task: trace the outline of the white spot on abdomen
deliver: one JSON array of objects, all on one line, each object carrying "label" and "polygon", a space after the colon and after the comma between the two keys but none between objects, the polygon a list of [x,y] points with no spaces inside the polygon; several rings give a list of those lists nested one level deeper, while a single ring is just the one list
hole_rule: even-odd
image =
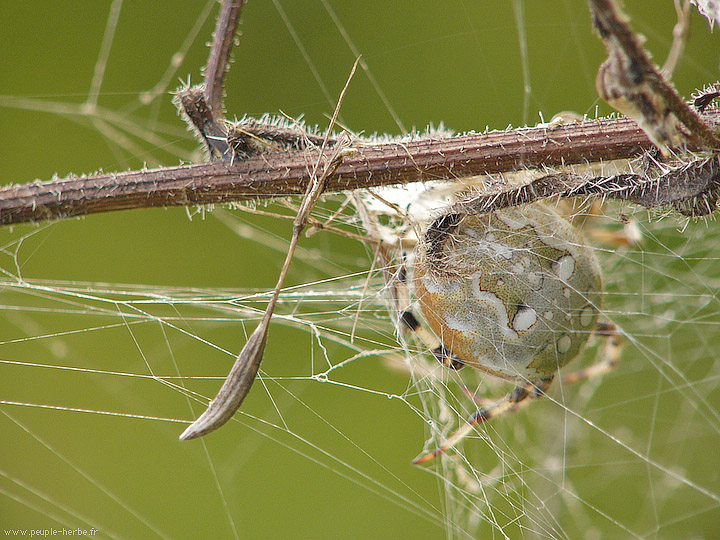
[{"label": "white spot on abdomen", "polygon": [[592,322],[595,316],[596,312],[592,306],[588,305],[582,311],[580,315],[580,322],[582,327],[588,327]]},{"label": "white spot on abdomen", "polygon": [[572,341],[569,335],[564,335],[557,340],[557,349],[558,353],[562,354],[566,353],[571,349]]},{"label": "white spot on abdomen", "polygon": [[513,320],[513,329],[518,332],[526,331],[533,327],[537,321],[537,314],[535,310],[526,306],[522,306],[517,312]]},{"label": "white spot on abdomen", "polygon": [[565,255],[556,261],[552,266],[553,270],[560,280],[566,282],[570,279],[573,274],[575,270],[575,259],[570,255]]}]

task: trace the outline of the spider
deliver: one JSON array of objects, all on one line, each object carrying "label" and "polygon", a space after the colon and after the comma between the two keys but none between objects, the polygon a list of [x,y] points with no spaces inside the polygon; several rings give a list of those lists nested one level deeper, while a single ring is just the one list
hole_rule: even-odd
[{"label": "spider", "polygon": [[[612,368],[619,357],[619,339],[612,325],[596,326],[601,294],[600,270],[592,252],[561,216],[539,201],[551,197],[600,196],[627,200],[650,207],[669,206],[692,218],[710,214],[717,204],[720,160],[713,156],[671,166],[657,166],[662,172],[656,177],[651,166],[642,174],[624,172],[602,177],[584,177],[568,171],[550,173],[516,187],[503,181],[490,188],[486,194],[460,201],[430,224],[417,248],[414,283],[425,318],[441,342],[432,349],[441,362],[457,369],[464,364],[519,383],[515,390],[496,402],[481,407],[468,422],[436,450],[419,456],[414,463],[426,462],[456,444],[479,423],[517,407],[530,398],[543,396],[559,370],[581,352],[593,331],[608,338],[606,361],[566,380],[585,378]],[[209,155],[221,155],[224,159],[245,158],[272,150],[305,151],[321,140],[323,145],[345,147],[332,136],[305,130],[302,122],[244,118],[235,123],[209,117],[203,90],[199,88],[182,88],[175,97],[180,110],[206,144]],[[274,300],[263,320],[239,356],[218,394],[203,414],[180,435],[181,440],[195,439],[223,425],[239,407],[255,379],[262,357]],[[442,129],[428,128],[427,132],[392,140],[403,150],[408,140],[450,136]],[[400,319],[419,335],[420,323],[408,313]],[[376,144],[381,140],[357,138],[347,143],[358,146]],[[361,218],[371,239],[380,226]],[[385,239],[377,237],[378,254],[384,259]],[[293,243],[307,218],[297,214],[302,225],[294,229]],[[367,213],[359,204],[359,214]],[[284,270],[291,259],[291,249]]]},{"label": "spider", "polygon": [[416,247],[413,282],[416,297],[425,319],[437,338],[424,327],[410,309],[404,311],[399,319],[425,343],[444,366],[457,370],[466,365],[517,384],[516,388],[499,400],[488,403],[473,396],[480,407],[467,422],[436,449],[422,454],[413,461],[417,464],[431,460],[454,446],[480,424],[545,394],[558,372],[583,350],[593,332],[605,339],[604,359],[596,365],[562,378],[568,383],[605,373],[616,365],[620,352],[620,338],[613,324],[597,322],[602,293],[600,268],[593,251],[569,222],[545,202],[536,203],[497,209],[486,213],[470,211],[467,204],[460,203],[433,221]]},{"label": "spider", "polygon": [[[432,350],[443,363],[457,368],[465,364],[519,383],[518,388],[499,401],[484,407],[471,417],[468,428],[461,429],[437,450],[415,460],[418,464],[450,448],[474,425],[544,394],[558,371],[581,351],[596,325],[601,295],[600,271],[592,252],[560,217],[548,208],[525,206],[551,196],[568,197],[591,195],[624,199],[650,207],[669,206],[690,217],[706,216],[714,210],[720,195],[717,150],[720,145],[715,129],[689,108],[656,67],[629,26],[627,17],[609,0],[591,0],[593,22],[610,55],[599,71],[597,86],[601,96],[636,120],[665,158],[671,158],[671,147],[689,145],[714,152],[676,167],[657,167],[663,171],[655,178],[633,172],[587,179],[568,172],[548,174],[513,190],[501,185],[494,193],[458,203],[430,225],[418,247],[414,281],[422,311],[441,342]],[[242,350],[218,394],[205,412],[179,436],[183,440],[199,437],[222,426],[239,407],[255,379],[263,355],[270,319],[298,238],[307,221],[309,212],[324,189],[328,175],[337,171],[345,157],[359,153],[344,136],[341,143],[329,134],[304,131],[302,123],[246,118],[231,123],[221,117],[223,85],[235,28],[243,2],[226,2],[218,22],[204,85],[182,87],[173,98],[183,118],[204,144],[208,158],[235,160],[275,151],[305,151],[321,142],[321,154],[313,171],[317,173],[325,148],[338,146],[322,175],[309,182],[293,230],[293,238],[275,292],[262,320]],[[422,181],[438,174],[413,158],[401,137],[393,142],[408,154]],[[409,314],[401,319],[416,333],[420,326]],[[454,176],[464,168],[449,166],[439,177]],[[331,122],[331,130],[347,87],[346,82]],[[612,326],[600,326],[599,334],[613,336]],[[612,351],[619,348],[617,337],[607,340]],[[695,104],[702,111],[716,96]],[[520,165],[533,151],[522,148]],[[357,174],[350,166],[343,180]],[[549,137],[549,144],[562,146],[562,142]],[[382,242],[378,242],[378,254],[384,258]],[[382,140],[356,141],[358,146]],[[551,131],[557,126],[552,123],[544,128]],[[608,357],[617,361],[617,350]],[[464,146],[452,151],[465,153]]]},{"label": "spider", "polygon": [[[685,216],[696,217],[710,213],[717,203],[720,159],[711,157],[671,166],[642,166],[643,174],[620,172],[606,176],[583,176],[567,171],[553,172],[524,183],[493,180],[483,194],[459,201],[430,223],[423,234],[406,230],[401,234],[383,234],[382,220],[370,219],[362,199],[374,198],[381,203],[385,214],[389,205],[411,225],[425,220],[434,197],[417,205],[419,219],[409,216],[410,205],[386,201],[376,191],[356,195],[358,212],[369,240],[377,241],[377,254],[391,267],[392,254],[383,252],[412,236],[422,239],[417,243],[412,283],[429,329],[425,328],[411,311],[405,311],[399,319],[430,347],[442,364],[455,369],[467,365],[518,384],[514,390],[491,404],[477,399],[479,411],[435,450],[420,455],[413,463],[423,463],[451,449],[478,425],[544,395],[559,371],[582,351],[593,333],[605,339],[604,358],[599,364],[562,378],[568,383],[602,374],[615,366],[620,356],[620,338],[613,324],[597,323],[602,290],[599,266],[593,252],[573,226],[542,199],[599,195],[634,202],[650,208],[671,205]],[[235,123],[223,122],[224,136],[206,135],[206,140],[220,142],[209,151],[228,152],[230,160],[264,153],[268,148],[301,151],[317,143],[317,133],[305,130],[301,123],[265,117],[259,121],[247,118]],[[242,353],[213,405],[180,436],[182,440],[197,438],[219,427],[232,416],[252,384]],[[444,191],[431,182],[422,187],[400,189],[405,202],[413,188],[425,193]],[[430,138],[450,136],[442,128],[409,136]],[[474,181],[466,178],[447,188],[455,195]],[[375,144],[377,140],[356,138],[353,145]],[[181,105],[186,94],[178,93]],[[395,140],[402,147],[406,139]]]}]

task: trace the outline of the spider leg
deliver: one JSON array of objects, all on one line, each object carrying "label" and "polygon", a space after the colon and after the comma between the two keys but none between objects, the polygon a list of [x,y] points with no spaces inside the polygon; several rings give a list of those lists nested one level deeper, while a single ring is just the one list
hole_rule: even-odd
[{"label": "spider leg", "polygon": [[553,380],[553,376],[531,381],[523,385],[518,386],[504,397],[490,405],[480,409],[471,416],[466,424],[457,430],[440,446],[436,449],[422,454],[413,460],[413,464],[420,464],[433,459],[450,449],[472,432],[475,426],[488,421],[497,416],[513,410],[521,403],[529,398],[538,398],[543,396]]},{"label": "spider leg", "polygon": [[[532,399],[542,397],[552,382],[554,377],[534,380],[519,386],[500,400],[493,402],[477,395],[465,386],[462,390],[473,399],[481,408],[471,416],[466,424],[458,429],[440,446],[436,449],[422,454],[413,460],[413,464],[420,464],[431,460],[452,448],[473,431],[477,425],[488,421],[495,417],[505,413],[512,412],[530,403]],[[562,376],[561,380],[563,384],[570,384],[596,377],[604,374],[615,369],[620,358],[622,342],[617,328],[613,323],[600,323],[596,326],[595,334],[605,339],[602,355],[602,360],[586,368]]]},{"label": "spider leg", "polygon": [[490,406],[493,402],[493,400],[489,398],[480,395],[476,392],[470,389],[466,384],[462,384],[462,390],[464,394],[475,402],[478,407],[486,407]]},{"label": "spider leg", "polygon": [[609,372],[615,369],[619,361],[622,347],[622,342],[620,334],[617,328],[614,324],[601,322],[597,324],[595,334],[605,339],[602,355],[602,359],[598,362],[580,370],[563,375],[561,379],[563,384],[570,384],[596,377]]},{"label": "spider leg", "polygon": [[643,239],[642,233],[635,219],[631,217],[625,217],[623,221],[623,226],[622,230],[614,232],[598,228],[588,228],[584,230],[585,236],[613,247],[626,247],[635,248],[640,245]]},{"label": "spider leg", "polygon": [[415,316],[410,310],[406,310],[401,315],[400,319],[405,326],[416,335],[425,346],[431,351],[433,355],[441,364],[454,370],[459,370],[465,365],[463,361],[448,349],[443,343],[438,340],[430,330],[419,322]]},{"label": "spider leg", "polygon": [[[428,348],[439,363],[454,370],[459,370],[465,365],[463,361],[443,344],[426,326],[421,323],[410,309],[405,309],[400,315],[399,319],[403,326],[418,337],[419,340]],[[404,286],[407,294],[407,270],[404,261],[397,274],[398,282]]]},{"label": "spider leg", "polygon": [[[576,207],[569,204],[564,207],[563,216],[574,216],[572,223],[582,229],[584,236],[614,248],[636,248],[641,245],[644,238],[636,219],[631,215],[621,214],[617,217],[623,228],[619,230],[609,230],[601,224],[608,224],[608,218],[603,209],[603,201],[596,200],[588,205],[582,204]],[[652,167],[658,167],[657,163],[663,159],[658,151],[658,156],[650,157],[649,153],[645,155],[649,165],[643,165],[643,170],[648,170]]]}]

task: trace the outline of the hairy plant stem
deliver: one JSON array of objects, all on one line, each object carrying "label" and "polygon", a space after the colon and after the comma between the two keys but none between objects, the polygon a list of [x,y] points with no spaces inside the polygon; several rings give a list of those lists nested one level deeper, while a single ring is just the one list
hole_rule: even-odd
[{"label": "hairy plant stem", "polygon": [[[466,135],[443,139],[419,139],[414,141],[373,144],[355,141],[356,155],[347,158],[326,181],[325,193],[428,180],[451,180],[472,175],[501,173],[525,168],[554,167],[635,157],[653,146],[632,120],[621,118],[594,120],[552,127],[547,126]],[[0,225],[67,218],[102,212],[142,208],[200,205],[276,197],[304,195],[311,176],[311,165],[317,161],[318,151],[272,152],[234,162],[223,160],[206,163],[118,173],[109,173],[6,186],[0,190]],[[704,117],[712,126],[720,123],[720,112],[711,109]]]}]

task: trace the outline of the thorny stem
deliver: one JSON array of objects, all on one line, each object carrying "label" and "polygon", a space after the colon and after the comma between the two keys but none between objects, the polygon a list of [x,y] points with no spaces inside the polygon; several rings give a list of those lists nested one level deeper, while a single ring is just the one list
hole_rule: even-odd
[{"label": "thorny stem", "polygon": [[652,96],[645,96],[643,105],[648,105],[654,96],[658,96],[668,108],[687,129],[693,143],[715,150],[720,149],[720,141],[712,128],[706,124],[698,114],[684,101],[656,67],[643,47],[641,39],[632,31],[627,18],[618,8],[613,0],[589,0],[595,26],[608,49],[611,58],[617,54],[625,56],[630,64],[617,66],[618,70],[624,68],[628,71],[621,74],[628,81],[613,81],[620,86],[630,83],[639,85],[643,83],[648,85]]},{"label": "thorny stem", "polygon": [[546,175],[516,189],[466,199],[453,206],[451,211],[462,208],[464,213],[481,214],[493,209],[520,205],[555,196],[566,197],[580,197],[592,195],[633,202],[648,208],[672,206],[680,214],[690,217],[699,217],[709,215],[715,208],[720,192],[720,157],[698,159],[684,164],[676,168],[671,168],[653,178],[649,178],[645,175],[628,173],[604,177],[596,177],[590,178],[564,173]]},{"label": "thorny stem", "polygon": [[607,177],[588,178],[567,173],[561,173],[545,175],[519,187],[479,194],[454,204],[428,227],[425,238],[429,245],[428,256],[435,258],[438,265],[442,263],[442,246],[445,240],[457,227],[465,215],[481,215],[500,209],[534,202],[552,197],[572,197],[595,196],[628,201],[650,208],[671,206],[681,214],[690,217],[708,216],[715,209],[720,195],[720,157],[715,157],[692,161],[652,178],[637,174],[619,174]]},{"label": "thorny stem", "polygon": [[[352,142],[358,153],[348,158],[327,178],[325,192],[331,192],[431,180],[448,180],[481,174],[495,174],[524,168],[553,167],[634,157],[653,146],[645,135],[630,118],[594,120],[552,127],[543,126],[460,136],[441,140],[421,139],[416,141],[366,145],[358,141]],[[156,169],[94,175],[3,187],[0,191],[0,225],[73,217],[102,212],[142,208],[197,205],[300,195],[305,193],[310,176],[309,165],[317,160],[318,151],[268,153],[232,163],[226,160]],[[710,109],[705,118],[714,125],[720,123],[720,111]]]},{"label": "thorny stem", "polygon": [[229,68],[231,53],[242,8],[246,0],[230,0],[223,2],[217,22],[210,54],[205,71],[205,98],[214,119],[220,119],[222,115],[224,86],[225,76]]},{"label": "thorny stem", "polygon": [[[317,151],[269,153],[243,160],[219,160],[212,163],[67,178],[22,185],[10,185],[0,189],[0,224],[13,224],[79,216],[100,212],[164,206],[188,206],[304,194],[310,179],[308,164],[317,159]],[[357,156],[347,160],[326,180],[328,192],[430,180],[449,180],[477,174],[496,174],[528,167],[552,167],[633,157],[652,146],[647,137],[629,119],[601,119],[564,126],[540,127],[468,135],[440,140],[422,139],[414,141],[370,145],[359,141]],[[225,0],[219,16],[207,68],[205,86],[181,90],[176,97],[185,118],[208,147],[211,158],[226,155],[229,151],[221,118],[223,84],[243,0]],[[673,102],[674,111],[702,147],[718,147],[714,130],[720,120],[718,111],[710,111],[705,118],[713,127],[709,126],[686,105],[656,70],[619,12],[609,0],[589,0],[600,34],[615,36],[627,56],[660,85],[657,90]]]},{"label": "thorny stem", "polygon": [[205,144],[208,159],[217,159],[227,154],[228,150],[223,123],[223,100],[225,76],[230,66],[230,57],[244,0],[224,0],[218,16],[209,58],[205,71],[204,84],[193,87],[184,86],[179,89],[173,99],[187,125],[194,131],[199,140]]}]

